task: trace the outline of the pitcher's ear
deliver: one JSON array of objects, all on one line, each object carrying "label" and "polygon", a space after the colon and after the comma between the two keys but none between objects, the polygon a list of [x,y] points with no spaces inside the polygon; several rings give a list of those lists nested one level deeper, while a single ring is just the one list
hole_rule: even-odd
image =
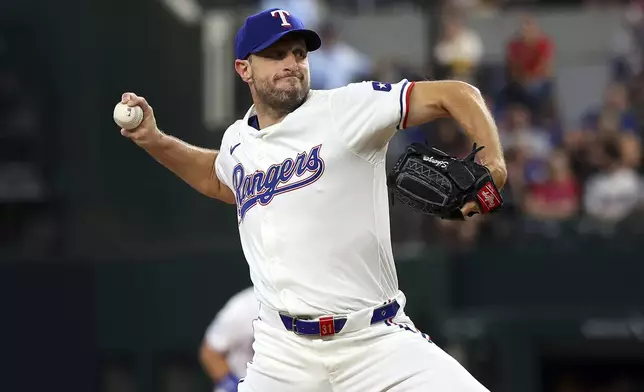
[{"label": "pitcher's ear", "polygon": [[252,79],[252,68],[250,63],[250,59],[246,60],[235,60],[235,69],[243,81],[247,83],[251,81]]}]

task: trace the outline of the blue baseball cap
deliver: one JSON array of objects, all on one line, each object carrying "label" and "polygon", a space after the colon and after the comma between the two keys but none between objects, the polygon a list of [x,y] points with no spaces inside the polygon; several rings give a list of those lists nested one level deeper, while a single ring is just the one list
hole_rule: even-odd
[{"label": "blue baseball cap", "polygon": [[246,59],[250,54],[254,54],[267,48],[283,37],[288,34],[296,34],[300,36],[304,39],[308,51],[314,51],[320,48],[321,44],[321,39],[317,33],[309,29],[305,29],[302,21],[286,10],[276,8],[272,8],[250,16],[246,19],[244,24],[239,30],[235,38],[235,54],[237,59]]}]

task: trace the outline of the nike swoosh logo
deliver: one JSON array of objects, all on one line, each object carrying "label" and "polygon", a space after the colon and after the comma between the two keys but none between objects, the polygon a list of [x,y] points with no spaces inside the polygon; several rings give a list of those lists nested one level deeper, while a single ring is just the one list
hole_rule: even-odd
[{"label": "nike swoosh logo", "polygon": [[232,155],[234,151],[241,143],[237,143],[237,144],[231,147],[230,150],[230,154]]}]

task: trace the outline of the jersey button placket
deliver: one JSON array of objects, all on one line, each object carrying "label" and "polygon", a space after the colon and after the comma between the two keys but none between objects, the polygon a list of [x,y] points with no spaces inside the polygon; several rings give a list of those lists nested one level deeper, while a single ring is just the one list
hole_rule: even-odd
[{"label": "jersey button placket", "polygon": [[[262,206],[261,211],[262,215],[261,224],[261,232],[263,245],[266,259],[270,262],[274,262],[275,246],[274,230],[271,226],[270,221],[270,210],[269,205],[265,206]],[[266,148],[266,144],[262,136],[258,136],[254,141],[254,146],[256,149],[257,153],[256,157],[261,168],[266,171],[270,165],[266,160],[266,156],[265,152]]]},{"label": "jersey button placket", "polygon": [[259,138],[255,141],[257,148],[258,154],[257,156],[261,163],[262,162],[263,164],[264,154],[264,143],[262,139],[260,138]]},{"label": "jersey button placket", "polygon": [[271,262],[275,261],[274,254],[275,246],[276,242],[274,237],[275,233],[273,229],[270,224],[269,212],[268,209],[264,209],[263,213],[262,222],[262,235],[263,243],[266,259]]},{"label": "jersey button placket", "polygon": [[264,215],[264,222],[265,230],[267,237],[267,249],[273,257],[274,251],[275,238],[274,240],[275,231],[271,223],[272,222],[270,208],[266,208]]}]

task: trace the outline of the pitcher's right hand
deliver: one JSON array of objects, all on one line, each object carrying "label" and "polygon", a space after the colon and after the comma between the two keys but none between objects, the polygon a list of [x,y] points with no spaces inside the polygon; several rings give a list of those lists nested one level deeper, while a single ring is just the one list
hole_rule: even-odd
[{"label": "pitcher's right hand", "polygon": [[126,104],[131,107],[140,106],[143,111],[143,118],[139,126],[131,130],[121,129],[121,134],[125,137],[129,138],[141,147],[146,147],[159,142],[163,138],[163,133],[158,129],[152,108],[143,97],[139,97],[135,93],[127,92],[122,95],[121,103]]}]

